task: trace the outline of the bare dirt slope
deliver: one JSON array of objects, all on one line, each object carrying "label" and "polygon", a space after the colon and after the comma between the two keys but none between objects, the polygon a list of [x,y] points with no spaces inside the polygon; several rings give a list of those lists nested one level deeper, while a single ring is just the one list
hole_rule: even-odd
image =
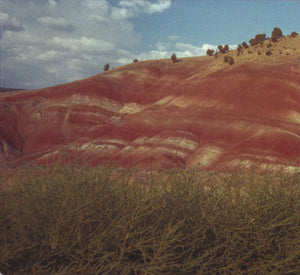
[{"label": "bare dirt slope", "polygon": [[0,162],[20,163],[26,161],[44,163],[63,153],[70,152],[84,157],[94,165],[102,161],[117,162],[120,166],[163,167],[195,167],[203,169],[230,169],[240,165],[247,167],[254,165],[276,167],[283,165],[300,166],[300,37],[295,38],[284,38],[268,47],[272,51],[272,55],[266,56],[267,45],[243,50],[243,54],[236,56],[236,50],[225,54],[234,57],[235,65],[229,65],[223,61],[223,55],[217,58],[207,56],[181,59],[174,64],[169,60],[157,60],[134,63],[99,74],[89,78],[63,85],[37,90],[5,93],[0,95]]}]

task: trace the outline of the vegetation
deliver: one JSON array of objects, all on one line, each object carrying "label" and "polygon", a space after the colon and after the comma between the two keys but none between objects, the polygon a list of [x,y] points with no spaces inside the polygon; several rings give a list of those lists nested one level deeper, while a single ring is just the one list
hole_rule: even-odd
[{"label": "vegetation", "polygon": [[110,67],[109,63],[108,63],[104,65],[104,71],[108,71]]},{"label": "vegetation", "polygon": [[245,42],[243,42],[242,45],[245,49],[249,48],[249,45]]},{"label": "vegetation", "polygon": [[243,47],[239,44],[237,48],[237,56],[238,56],[242,53]]},{"label": "vegetation", "polygon": [[298,36],[298,33],[296,32],[292,32],[291,34],[291,38],[292,37],[294,38]]},{"label": "vegetation", "polygon": [[251,46],[255,46],[260,43],[266,39],[266,34],[257,34],[255,37],[255,38],[249,40],[249,42]]},{"label": "vegetation", "polygon": [[133,62],[134,63],[138,62],[138,59],[134,59]]},{"label": "vegetation", "polygon": [[177,57],[175,53],[173,53],[171,57],[171,61],[174,63],[178,61]]},{"label": "vegetation", "polygon": [[273,40],[274,39],[280,38],[284,35],[283,34],[280,28],[276,27],[273,29],[271,36]]},{"label": "vegetation", "polygon": [[[136,170],[124,170],[102,167],[95,169],[74,165],[64,166],[58,165],[42,167],[26,166],[16,169],[11,175],[10,188],[0,193],[0,271],[4,274],[300,274],[300,178],[299,174],[270,173],[262,174],[237,172],[224,174],[180,170],[165,172],[148,172]],[[1,172],[1,182],[7,181],[9,175]]]},{"label": "vegetation", "polygon": [[211,49],[208,49],[206,53],[207,53],[208,56],[212,56],[215,51]]},{"label": "vegetation", "polygon": [[227,63],[229,63],[229,65],[233,65],[234,64],[234,60],[233,57],[227,56],[224,57],[224,62]]},{"label": "vegetation", "polygon": [[267,50],[266,53],[267,56],[272,55],[272,54],[271,50]]}]

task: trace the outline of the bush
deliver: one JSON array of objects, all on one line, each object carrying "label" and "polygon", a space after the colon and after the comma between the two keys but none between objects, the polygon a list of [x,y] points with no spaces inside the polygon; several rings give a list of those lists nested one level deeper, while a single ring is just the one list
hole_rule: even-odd
[{"label": "bush", "polygon": [[220,45],[218,46],[219,52],[224,54],[225,53],[229,51],[229,45],[227,44],[224,46]]},{"label": "bush", "polygon": [[109,63],[108,63],[104,65],[104,71],[108,71],[110,67]]},{"label": "bush", "polygon": [[233,65],[234,64],[234,60],[233,57],[227,56],[224,57],[224,62],[227,63],[229,63],[229,65]]},{"label": "bush", "polygon": [[133,62],[134,63],[138,62],[138,59],[134,59]]},{"label": "bush", "polygon": [[275,39],[280,38],[284,35],[283,34],[280,28],[276,27],[275,27],[272,32],[272,36],[271,34],[272,39]]},{"label": "bush", "polygon": [[268,56],[273,54],[272,53],[271,50],[267,50],[269,51],[266,51],[266,55]]},{"label": "bush", "polygon": [[261,55],[261,53],[262,52],[258,51],[258,55]]},{"label": "bush", "polygon": [[266,38],[266,34],[262,33],[264,34],[257,34],[255,37],[255,38],[249,40],[249,42],[251,46],[255,46],[261,42],[263,42]]},{"label": "bush", "polygon": [[239,43],[237,50],[237,56],[239,56],[242,52],[243,48]]},{"label": "bush", "polygon": [[272,43],[270,41],[267,45],[268,48],[272,47]]},{"label": "bush", "polygon": [[208,49],[206,53],[208,56],[212,56],[215,51],[211,49]]},{"label": "bush", "polygon": [[229,51],[229,46],[230,45],[226,44],[223,49],[223,53],[225,53]]},{"label": "bush", "polygon": [[242,45],[245,49],[249,48],[248,44],[245,42],[243,42]]},{"label": "bush", "polygon": [[255,39],[250,39],[249,42],[251,46],[256,46],[258,43],[259,42]]},{"label": "bush", "polygon": [[291,34],[291,38],[292,37],[294,38],[298,36],[298,33],[296,32],[292,32]]},{"label": "bush", "polygon": [[[117,171],[108,167],[99,167],[94,170],[90,168],[72,165],[61,167],[25,167],[16,169],[10,191],[0,192],[0,271],[4,274],[250,274],[299,274],[300,268],[299,250],[300,217],[300,178],[298,174],[238,173],[228,173],[224,174],[178,170],[171,173],[164,171],[145,176],[142,171],[134,170]],[[130,178],[137,179],[130,183]]]},{"label": "bush", "polygon": [[223,51],[223,47],[224,46],[220,45],[217,47],[220,53],[223,53],[224,49]]},{"label": "bush", "polygon": [[255,40],[259,43],[265,40],[266,38],[266,34],[262,33],[264,34],[258,34],[255,36]]},{"label": "bush", "polygon": [[171,57],[171,61],[174,63],[178,61],[177,57],[175,53],[173,53]]}]

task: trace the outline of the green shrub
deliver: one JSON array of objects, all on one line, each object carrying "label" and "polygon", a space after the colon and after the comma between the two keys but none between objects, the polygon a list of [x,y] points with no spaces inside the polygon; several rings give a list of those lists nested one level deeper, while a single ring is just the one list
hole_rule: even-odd
[{"label": "green shrub", "polygon": [[259,43],[265,40],[266,38],[266,34],[262,33],[264,34],[257,34],[255,37],[255,41],[256,39],[257,43]]},{"label": "green shrub", "polygon": [[234,58],[232,57],[230,57],[228,61],[229,65],[233,65],[234,63]]},{"label": "green shrub", "polygon": [[273,54],[272,53],[271,50],[267,50],[265,54],[268,56]]},{"label": "green shrub", "polygon": [[225,53],[229,51],[229,46],[230,45],[226,44],[223,49],[223,53]]},{"label": "green shrub", "polygon": [[223,51],[223,45],[220,45],[217,47],[220,53],[223,53],[224,49]]},{"label": "green shrub", "polygon": [[237,56],[240,56],[238,55],[242,54],[243,47],[239,44],[237,48]]},{"label": "green shrub", "polygon": [[298,33],[296,32],[292,32],[291,34],[291,38],[292,37],[294,38],[298,36]]},{"label": "green shrub", "polygon": [[245,42],[243,42],[242,45],[245,49],[249,48],[248,44]]},{"label": "green shrub", "polygon": [[215,51],[211,49],[208,49],[206,53],[208,56],[212,56]]},{"label": "green shrub", "polygon": [[234,63],[234,61],[233,57],[228,56],[224,56],[224,61],[225,63],[229,63],[229,65],[233,65]]},{"label": "green shrub", "polygon": [[251,46],[256,46],[258,43],[259,42],[255,39],[250,39],[249,42]]},{"label": "green shrub", "polygon": [[108,71],[110,66],[108,62],[107,64],[104,65],[104,71]]},{"label": "green shrub", "polygon": [[174,63],[178,61],[177,57],[175,53],[174,52],[171,56],[171,61]]},{"label": "green shrub", "polygon": [[283,35],[283,34],[280,28],[276,27],[275,27],[272,32],[271,37],[273,39],[281,38]]}]

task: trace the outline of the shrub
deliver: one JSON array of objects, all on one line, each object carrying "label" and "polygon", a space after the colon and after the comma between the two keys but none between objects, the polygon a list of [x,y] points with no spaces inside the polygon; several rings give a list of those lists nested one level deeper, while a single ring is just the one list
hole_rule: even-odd
[{"label": "shrub", "polygon": [[267,45],[268,48],[272,47],[272,43],[270,41]]},{"label": "shrub", "polygon": [[110,66],[108,62],[107,64],[104,65],[104,71],[108,71]]},{"label": "shrub", "polygon": [[[135,170],[121,171],[116,175],[114,168],[102,167],[93,170],[81,164],[77,166],[37,167],[26,167],[14,170],[15,176],[9,192],[0,192],[0,271],[4,274],[299,274],[300,229],[299,225],[300,203],[299,175],[254,173],[229,173],[225,174],[177,170],[172,172],[149,173],[143,185],[139,180],[144,174]],[[129,184],[132,178],[137,179]]]},{"label": "shrub", "polygon": [[174,63],[178,61],[177,57],[175,53],[174,52],[171,56],[171,61]]},{"label": "shrub", "polygon": [[266,51],[266,55],[268,56],[273,54],[272,53],[271,50],[267,50],[269,51]]},{"label": "shrub", "polygon": [[224,50],[222,45],[219,45],[218,48],[220,53],[223,53]]},{"label": "shrub", "polygon": [[257,34],[255,37],[255,39],[258,43],[264,41],[266,38],[266,34],[262,33],[264,34]]},{"label": "shrub", "polygon": [[134,63],[138,62],[138,59],[134,59],[133,62]]},{"label": "shrub", "polygon": [[258,41],[255,39],[250,39],[249,42],[251,46],[254,46],[258,44]]},{"label": "shrub", "polygon": [[233,57],[230,57],[228,61],[229,65],[233,65],[234,64],[234,60]]},{"label": "shrub", "polygon": [[226,44],[223,49],[224,53],[228,52],[229,50],[229,46],[230,45]]},{"label": "shrub", "polygon": [[296,32],[292,32],[291,34],[291,38],[292,37],[294,38],[298,36],[298,33]]},{"label": "shrub", "polygon": [[258,51],[258,55],[261,55],[261,53],[262,52]]},{"label": "shrub", "polygon": [[253,46],[257,45],[258,44],[266,39],[266,34],[262,33],[264,34],[257,34],[255,37],[255,38],[249,40],[250,45]]},{"label": "shrub", "polygon": [[273,29],[273,30],[271,35],[272,39],[276,39],[282,37],[283,35],[283,34],[280,28],[276,27]]},{"label": "shrub", "polygon": [[243,42],[242,45],[245,49],[249,48],[248,44],[245,42]]},{"label": "shrub", "polygon": [[237,50],[237,56],[239,56],[242,52],[243,48],[239,43]]},{"label": "shrub", "polygon": [[233,65],[234,64],[234,60],[233,57],[225,56],[224,58],[224,62],[227,63],[229,63],[229,65]]},{"label": "shrub", "polygon": [[215,51],[211,49],[208,49],[206,53],[208,56],[212,56]]}]

